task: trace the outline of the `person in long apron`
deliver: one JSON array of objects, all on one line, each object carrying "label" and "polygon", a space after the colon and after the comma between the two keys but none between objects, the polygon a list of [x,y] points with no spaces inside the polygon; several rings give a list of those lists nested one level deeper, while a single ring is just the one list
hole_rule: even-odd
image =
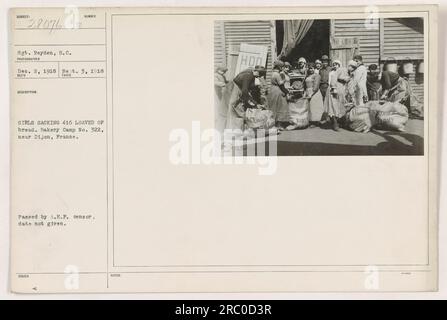
[{"label": "person in long apron", "polygon": [[323,115],[324,110],[323,99],[320,89],[320,75],[315,73],[315,66],[313,63],[309,63],[307,70],[307,76],[305,80],[305,97],[309,100],[310,122],[310,126],[311,128],[319,125]]},{"label": "person in long apron", "polygon": [[356,106],[362,106],[368,101],[367,86],[367,68],[363,63],[363,59],[361,55],[355,55],[353,60],[356,62],[357,66],[354,72],[354,80],[357,87],[355,93],[354,100]]},{"label": "person in long apron", "polygon": [[338,60],[334,60],[332,65],[333,67],[329,74],[329,90],[326,91],[326,97],[324,100],[324,107],[325,113],[329,117],[332,127],[335,131],[339,131],[339,125],[340,119],[344,116],[346,112],[345,105],[346,101],[345,97],[346,91],[346,84],[350,79],[347,70],[343,68],[341,62]]},{"label": "person in long apron", "polygon": [[358,96],[357,91],[358,91],[358,87],[355,80],[354,76],[356,68],[357,68],[357,64],[354,60],[350,60],[348,63],[347,67],[349,78],[349,80],[346,86],[347,92],[346,98],[347,102],[353,104],[351,105],[356,105],[355,102],[355,97]]},{"label": "person in long apron", "polygon": [[284,62],[280,61],[275,61],[271,77],[271,85],[270,90],[268,96],[268,105],[273,114],[278,128],[282,128],[284,123],[288,121],[288,110],[287,97],[288,91],[285,87],[286,80],[286,76],[284,72]]}]

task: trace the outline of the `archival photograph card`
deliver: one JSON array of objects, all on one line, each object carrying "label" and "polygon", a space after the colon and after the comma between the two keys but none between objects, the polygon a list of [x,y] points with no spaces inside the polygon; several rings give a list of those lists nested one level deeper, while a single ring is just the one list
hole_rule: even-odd
[{"label": "archival photograph card", "polygon": [[414,5],[410,6],[239,8],[81,8],[72,6],[56,8],[11,8],[9,19],[11,121],[11,291],[19,293],[160,292],[408,292],[437,290],[437,214],[438,156],[437,5]]}]

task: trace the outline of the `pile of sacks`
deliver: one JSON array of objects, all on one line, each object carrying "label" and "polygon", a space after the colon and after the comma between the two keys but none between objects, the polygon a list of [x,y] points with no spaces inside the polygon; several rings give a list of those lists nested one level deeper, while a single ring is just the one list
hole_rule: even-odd
[{"label": "pile of sacks", "polygon": [[272,111],[261,108],[248,108],[245,112],[245,119],[247,127],[251,129],[265,129],[267,130],[273,128],[275,125],[275,121],[274,116]]},{"label": "pile of sacks", "polygon": [[382,130],[405,131],[405,126],[408,120],[409,116],[407,107],[397,102],[390,102],[369,101],[365,105],[351,108],[346,115],[346,124],[351,131],[368,133],[372,128]]}]

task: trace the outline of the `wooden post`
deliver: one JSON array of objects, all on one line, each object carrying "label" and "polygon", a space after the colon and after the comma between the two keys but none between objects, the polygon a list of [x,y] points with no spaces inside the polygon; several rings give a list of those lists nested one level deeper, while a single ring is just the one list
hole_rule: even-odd
[{"label": "wooden post", "polygon": [[379,21],[379,59],[378,64],[380,69],[382,69],[383,65],[384,53],[384,18],[380,18]]},{"label": "wooden post", "polygon": [[272,62],[277,60],[277,51],[276,32],[276,24],[275,20],[271,20],[270,22],[271,28],[270,26],[271,40],[271,52]]},{"label": "wooden post", "polygon": [[333,54],[332,47],[332,41],[330,41],[334,38],[335,34],[335,19],[330,19],[330,25],[329,42],[329,57],[332,62],[335,58]]},{"label": "wooden post", "polygon": [[227,74],[228,76],[228,80],[232,80],[236,75],[235,73],[237,65],[237,61],[238,59],[240,46],[231,44],[228,49],[227,56],[227,66],[228,70]]}]

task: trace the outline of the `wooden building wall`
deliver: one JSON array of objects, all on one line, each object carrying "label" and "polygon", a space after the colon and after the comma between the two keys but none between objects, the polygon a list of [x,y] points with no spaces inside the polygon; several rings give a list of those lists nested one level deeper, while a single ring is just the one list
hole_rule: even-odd
[{"label": "wooden building wall", "polygon": [[[424,53],[424,38],[422,21],[418,21],[418,18],[411,18],[409,19],[383,19],[380,25],[383,30],[383,42],[381,53],[382,59],[385,60],[389,57],[393,57],[399,60],[410,58],[413,62],[415,71],[417,71],[420,62],[423,61]],[[423,100],[424,91],[423,78],[423,74],[419,74],[416,72],[410,75],[410,83],[415,94]]]},{"label": "wooden building wall", "polygon": [[[332,41],[334,37],[340,40],[355,39],[358,44],[357,52],[363,56],[366,65],[383,63],[388,57],[393,57],[398,59],[411,58],[417,71],[419,63],[423,61],[424,37],[423,31],[420,27],[423,22],[417,18],[405,19],[381,19],[377,28],[370,28],[363,19],[341,19],[331,20],[331,43],[343,44],[344,41]],[[254,20],[252,21],[216,21],[214,27],[214,60],[216,65],[224,64],[231,68],[236,62],[240,44],[244,42],[251,44],[268,46],[267,71],[267,82],[270,83],[272,63],[276,56],[276,34],[274,21],[264,20]],[[410,82],[415,93],[423,100],[423,74],[416,73],[411,75]],[[232,79],[234,75],[230,71],[228,79]]]},{"label": "wooden building wall", "polygon": [[[424,51],[424,39],[423,30],[418,30],[417,21],[415,23],[411,23],[413,19],[409,20],[408,18],[406,19],[383,19],[380,26],[383,27],[383,46],[381,54],[385,57],[390,56],[400,59],[404,59],[408,57],[416,60],[419,59],[423,59]],[[407,19],[408,23],[404,23]]]},{"label": "wooden building wall", "polygon": [[365,25],[365,19],[335,19],[331,21],[331,35],[335,37],[347,38],[357,38],[359,44],[358,53],[362,55],[365,64],[378,63],[380,54],[380,34],[379,29],[368,29]]},{"label": "wooden building wall", "polygon": [[[415,70],[417,72],[419,64],[423,61],[424,47],[423,21],[418,18],[394,19],[380,19],[377,28],[369,28],[371,25],[365,25],[365,19],[337,19],[331,21],[331,37],[341,38],[356,38],[358,41],[358,47],[357,52],[362,55],[366,66],[372,63],[381,64],[389,58],[394,58],[400,60],[410,58],[413,62]],[[423,100],[423,75],[416,72],[410,75],[410,83],[415,94]]]},{"label": "wooden building wall", "polygon": [[[269,20],[256,20],[246,21],[216,21],[214,28],[214,44],[215,48],[214,57],[215,64],[225,64],[231,69],[232,65],[237,61],[237,55],[241,43],[246,43],[250,44],[268,46],[268,51],[266,67],[267,69],[267,81],[270,82],[273,59],[276,57],[276,43],[274,27],[274,22]],[[231,80],[234,76],[230,69],[229,78]]]},{"label": "wooden building wall", "polygon": [[223,21],[216,21],[214,25],[214,64],[216,67],[222,65],[226,65],[225,48],[225,40],[224,25]]}]

